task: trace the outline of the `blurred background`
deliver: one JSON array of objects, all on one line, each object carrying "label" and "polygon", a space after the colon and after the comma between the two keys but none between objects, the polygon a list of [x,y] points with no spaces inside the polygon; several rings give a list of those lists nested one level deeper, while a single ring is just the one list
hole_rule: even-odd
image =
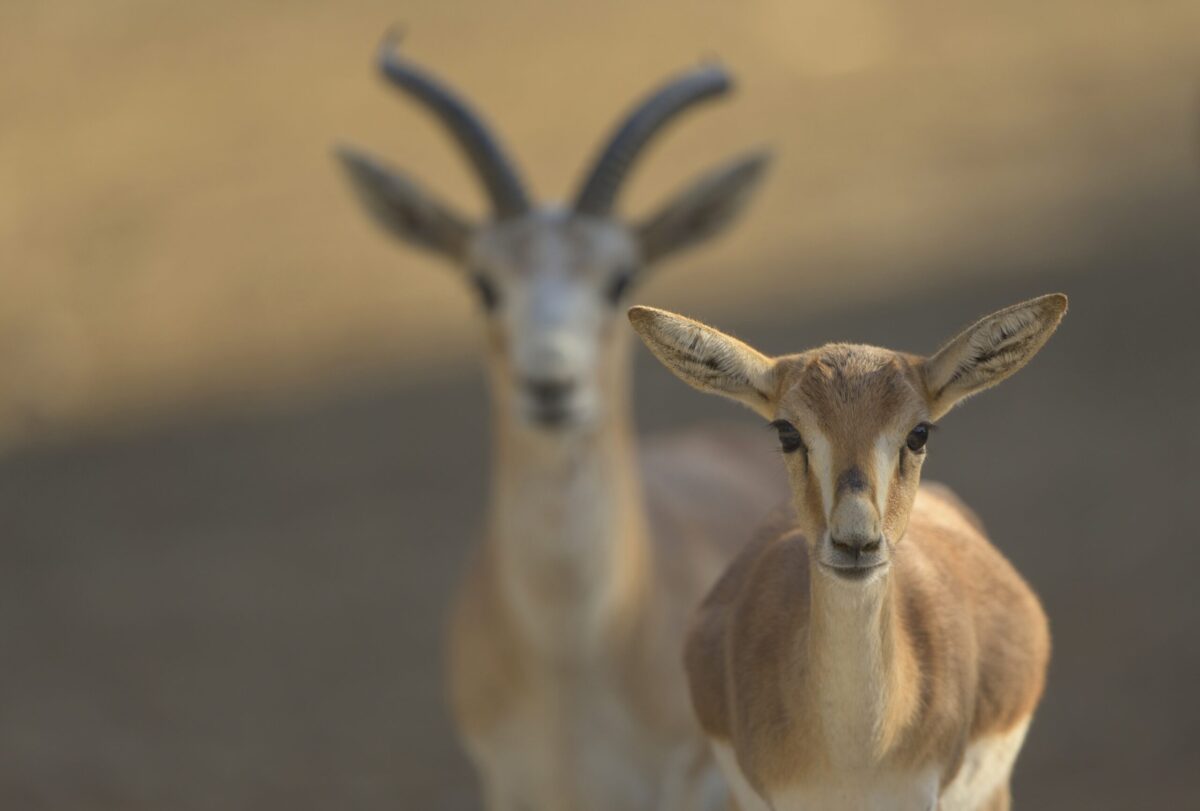
[{"label": "blurred background", "polygon": [[[1026,372],[945,420],[925,476],[949,482],[981,513],[999,544],[1042,594],[1057,640],[1048,693],[1018,767],[1015,794],[1021,809],[1200,807],[1200,605],[1196,593],[1200,380],[1194,324],[1200,262],[1200,5],[1193,0],[1015,0],[1009,3],[858,0],[635,2],[210,2],[8,0],[0,6],[0,809],[475,808],[473,779],[451,735],[440,688],[442,621],[459,566],[481,522],[488,441],[476,306],[452,271],[383,237],[362,216],[331,161],[330,145],[344,138],[387,156],[464,209],[481,214],[484,201],[458,154],[423,111],[383,86],[369,66],[379,35],[396,20],[407,26],[406,53],[459,87],[491,118],[542,198],[562,198],[621,111],[663,77],[717,55],[740,79],[736,97],[695,114],[655,144],[621,200],[627,216],[640,216],[695,172],[748,145],[771,144],[778,157],[766,186],[732,236],[658,271],[634,298],[706,319],[774,353],[843,338],[927,352],[974,317],[1040,292],[1067,291],[1072,309],[1059,333]],[[708,418],[753,422],[752,415],[688,390],[638,351],[636,387],[640,425],[649,433]]]}]

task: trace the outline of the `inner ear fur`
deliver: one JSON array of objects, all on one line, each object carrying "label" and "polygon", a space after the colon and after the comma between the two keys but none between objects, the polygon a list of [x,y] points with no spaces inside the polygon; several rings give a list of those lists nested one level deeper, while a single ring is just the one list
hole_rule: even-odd
[{"label": "inner ear fur", "polygon": [[415,246],[438,253],[456,262],[464,262],[473,228],[471,223],[406,174],[353,147],[338,146],[335,153],[346,173],[357,196],[374,221],[394,236]]},{"label": "inner ear fur", "polygon": [[743,403],[768,419],[774,418],[774,361],[741,341],[694,320],[666,311],[637,305],[629,310],[629,318],[634,329],[653,354],[678,377],[698,390],[718,394]]},{"label": "inner ear fur", "polygon": [[981,319],[954,338],[923,364],[922,371],[933,419],[937,419],[963,399],[997,384],[1019,370],[1039,351],[1056,329],[1067,309],[1067,296],[1055,293],[1043,296],[1008,307]]},{"label": "inner ear fur", "polygon": [[736,221],[758,187],[770,164],[771,152],[762,149],[740,155],[712,169],[675,194],[650,217],[638,225],[636,229],[644,263],[651,265],[671,255],[682,252],[720,234]]}]

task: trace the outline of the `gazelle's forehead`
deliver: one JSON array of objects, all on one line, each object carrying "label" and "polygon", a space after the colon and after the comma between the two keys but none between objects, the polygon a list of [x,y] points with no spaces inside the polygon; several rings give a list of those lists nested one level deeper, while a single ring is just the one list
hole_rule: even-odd
[{"label": "gazelle's forehead", "polygon": [[613,221],[576,217],[548,208],[513,221],[497,223],[482,229],[473,246],[473,258],[479,266],[517,276],[550,272],[584,273],[597,266],[608,267],[630,262],[634,255],[634,247],[627,229]]},{"label": "gazelle's forehead", "polygon": [[814,427],[835,447],[844,448],[873,445],[881,434],[895,429],[898,424],[916,423],[924,418],[926,407],[916,372],[907,358],[894,352],[867,346],[835,344],[783,361],[779,407],[781,416],[798,418]]}]

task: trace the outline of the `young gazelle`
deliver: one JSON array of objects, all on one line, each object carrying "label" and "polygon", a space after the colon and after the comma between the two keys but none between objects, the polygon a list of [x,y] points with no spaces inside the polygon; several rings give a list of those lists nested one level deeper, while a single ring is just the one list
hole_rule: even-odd
[{"label": "young gazelle", "polygon": [[732,222],[762,175],[764,155],[742,156],[712,171],[645,221],[628,225],[613,214],[621,183],[646,144],[682,111],[728,90],[728,76],[717,67],[697,69],[669,82],[632,111],[602,153],[569,207],[535,207],[494,137],[462,100],[385,44],[380,64],[386,78],[427,106],[447,128],[479,172],[493,204],[493,218],[478,225],[453,212],[408,177],[353,149],[339,151],[354,185],[376,219],[395,236],[449,258],[478,292],[486,320],[493,407],[493,437],[488,524],[459,594],[450,637],[450,694],[459,731],[481,778],[488,810],[603,811],[704,807],[698,796],[723,783],[690,709],[680,657],[689,614],[741,544],[744,525],[787,491],[775,464],[756,442],[702,434],[662,441],[639,452],[632,429],[628,376],[629,331],[618,307],[649,265],[714,236]]},{"label": "young gazelle", "polygon": [[960,811],[1009,808],[1009,775],[1043,688],[1049,653],[1048,625],[1035,594],[986,538],[980,521],[947,488],[917,484],[933,424],[959,401],[1004,379],[1025,365],[1053,333],[1066,309],[1066,298],[1056,293],[1010,307],[976,322],[929,359],[861,345],[834,344],[773,360],[729,336],[678,315],[639,306],[629,311],[634,327],[654,354],[679,377],[698,389],[737,399],[767,418],[778,433],[792,487],[794,512],[779,515],[745,548],[706,598],[689,633],[685,658],[693,705],[742,811],[885,809]]}]

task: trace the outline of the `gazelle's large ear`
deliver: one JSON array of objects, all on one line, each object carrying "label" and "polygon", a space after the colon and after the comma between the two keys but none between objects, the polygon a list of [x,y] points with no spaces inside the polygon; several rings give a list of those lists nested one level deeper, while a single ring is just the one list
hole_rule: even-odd
[{"label": "gazelle's large ear", "polygon": [[696,245],[718,234],[735,221],[761,180],[770,161],[770,152],[758,151],[732,160],[712,170],[670,200],[636,229],[644,264],[649,265],[668,255]]},{"label": "gazelle's large ear", "polygon": [[1060,294],[1050,294],[1006,308],[984,318],[962,332],[923,364],[923,375],[933,419],[937,419],[961,400],[1000,382],[1024,366],[1043,346],[1058,326],[1067,308],[1067,296]]},{"label": "gazelle's large ear", "polygon": [[774,418],[774,362],[742,342],[700,323],[666,311],[636,305],[628,311],[634,329],[654,355],[669,369],[688,384],[702,391],[719,394],[743,403],[768,419]]},{"label": "gazelle's large ear", "polygon": [[391,234],[409,243],[441,254],[460,263],[465,257],[472,225],[406,175],[353,148],[340,146],[335,151],[359,198],[373,219]]}]

